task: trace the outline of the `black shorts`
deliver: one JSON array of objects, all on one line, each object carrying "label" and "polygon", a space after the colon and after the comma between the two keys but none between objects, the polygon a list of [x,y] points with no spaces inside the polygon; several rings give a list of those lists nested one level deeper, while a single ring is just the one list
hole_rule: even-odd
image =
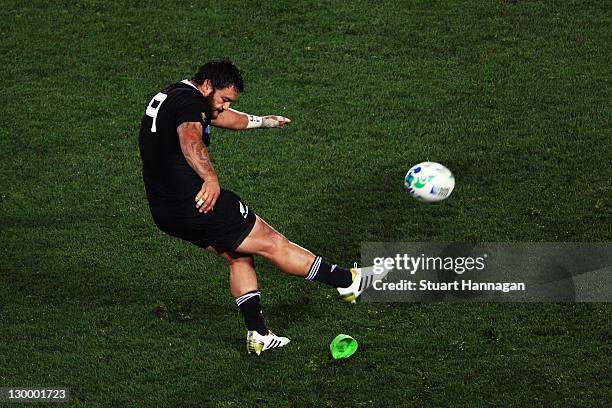
[{"label": "black shorts", "polygon": [[256,216],[240,199],[236,194],[228,190],[222,189],[213,210],[205,214],[199,212],[195,205],[194,199],[184,203],[170,205],[166,204],[161,204],[153,200],[149,200],[149,204],[154,221],[161,230],[175,237],[185,240],[203,248],[213,247],[217,252],[222,253],[235,250],[244,240],[254,227]]}]

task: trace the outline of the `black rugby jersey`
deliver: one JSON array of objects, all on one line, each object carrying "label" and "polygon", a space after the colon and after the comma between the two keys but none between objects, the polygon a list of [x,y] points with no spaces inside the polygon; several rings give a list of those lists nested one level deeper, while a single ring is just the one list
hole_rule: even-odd
[{"label": "black rugby jersey", "polygon": [[204,128],[203,141],[207,147],[210,142],[210,109],[204,96],[186,79],[165,88],[151,99],[143,117],[139,137],[139,144],[142,162],[143,177],[148,199],[151,203],[178,205],[193,197],[201,188],[203,181],[187,162],[181,150],[177,128],[183,122],[200,122]]}]

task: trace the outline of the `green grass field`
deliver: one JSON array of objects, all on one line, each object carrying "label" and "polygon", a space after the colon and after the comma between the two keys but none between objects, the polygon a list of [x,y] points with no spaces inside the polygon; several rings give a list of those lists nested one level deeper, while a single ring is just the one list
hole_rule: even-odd
[{"label": "green grass field", "polygon": [[[253,210],[294,241],[333,261],[346,264],[359,260],[361,241],[610,241],[612,237],[611,9],[605,1],[467,1],[239,2],[166,2],[32,1],[5,0],[0,9],[0,41],[3,90],[0,136],[0,387],[69,387],[73,406],[387,406],[606,406],[612,398],[611,308],[606,304],[342,304],[327,287],[286,276],[262,259],[256,259],[265,314],[270,328],[293,339],[289,347],[257,357],[245,354],[243,321],[229,294],[226,262],[158,231],[149,214],[141,178],[137,136],[140,120],[149,97],[168,84],[191,76],[202,63],[216,57],[231,57],[243,71],[248,86],[235,107],[249,113],[286,115],[294,121],[287,129],[236,133],[215,129],[210,150],[222,185],[237,192]],[[427,159],[444,163],[456,174],[457,186],[450,200],[434,206],[417,203],[402,190],[402,178],[411,165]],[[358,354],[342,362],[329,361],[328,344],[337,333],[351,333],[360,343]]]}]

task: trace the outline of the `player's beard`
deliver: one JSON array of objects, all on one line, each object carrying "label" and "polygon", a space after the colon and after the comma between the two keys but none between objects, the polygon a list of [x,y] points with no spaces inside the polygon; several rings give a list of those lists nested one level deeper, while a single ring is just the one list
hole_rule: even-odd
[{"label": "player's beard", "polygon": [[211,115],[211,119],[216,119],[222,111],[221,112],[218,110],[214,108],[214,99],[216,91],[217,90],[213,90],[213,91],[209,96],[205,97],[207,101]]}]

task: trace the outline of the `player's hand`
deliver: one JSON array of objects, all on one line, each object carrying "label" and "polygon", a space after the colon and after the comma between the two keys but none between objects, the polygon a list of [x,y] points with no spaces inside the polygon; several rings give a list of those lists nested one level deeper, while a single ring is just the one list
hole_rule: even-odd
[{"label": "player's hand", "polygon": [[207,213],[208,211],[212,211],[220,194],[220,185],[217,179],[209,179],[203,183],[201,190],[195,195],[196,207],[200,213]]},{"label": "player's hand", "polygon": [[261,127],[264,128],[283,128],[285,124],[289,123],[292,121],[290,119],[282,116],[271,115],[267,115],[262,117],[263,121]]}]

